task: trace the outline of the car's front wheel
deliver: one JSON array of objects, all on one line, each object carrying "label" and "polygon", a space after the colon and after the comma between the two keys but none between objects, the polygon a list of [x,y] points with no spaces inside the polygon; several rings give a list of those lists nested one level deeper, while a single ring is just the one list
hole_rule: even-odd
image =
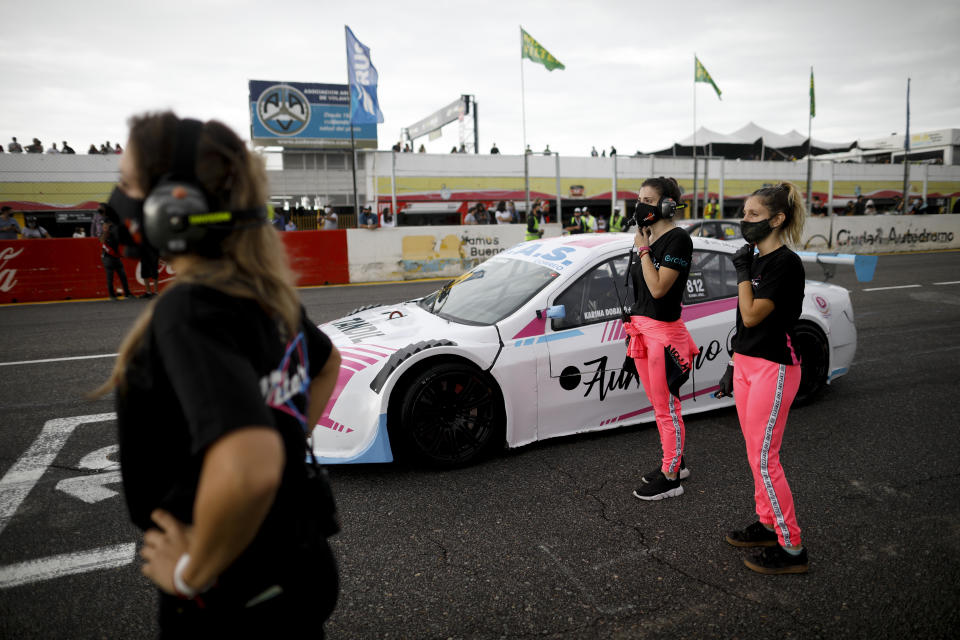
[{"label": "car's front wheel", "polygon": [[814,325],[804,322],[798,324],[795,328],[796,343],[794,347],[801,360],[801,382],[794,403],[799,405],[812,401],[826,384],[829,365],[829,345],[826,337],[822,331]]},{"label": "car's front wheel", "polygon": [[504,424],[502,399],[495,384],[488,376],[475,367],[454,362],[441,362],[419,373],[406,389],[402,402],[399,429],[392,430],[392,435],[400,439],[404,450],[420,460],[438,466],[450,467],[466,464],[485,454],[502,437]]}]

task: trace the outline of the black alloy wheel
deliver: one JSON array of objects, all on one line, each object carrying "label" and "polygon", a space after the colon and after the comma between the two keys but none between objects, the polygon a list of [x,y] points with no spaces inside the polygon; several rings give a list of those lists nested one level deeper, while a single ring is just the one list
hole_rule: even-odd
[{"label": "black alloy wheel", "polygon": [[475,460],[487,452],[503,433],[504,422],[502,403],[499,392],[492,380],[476,368],[453,362],[444,362],[436,365],[419,374],[405,392],[402,407],[400,429],[395,431],[402,440],[405,449],[419,459],[436,466],[449,467],[463,465]]},{"label": "black alloy wheel", "polygon": [[817,327],[808,323],[799,323],[795,328],[795,334],[796,340],[795,349],[801,360],[801,382],[794,403],[798,405],[807,403],[813,400],[826,384],[829,364],[829,347],[825,334]]}]

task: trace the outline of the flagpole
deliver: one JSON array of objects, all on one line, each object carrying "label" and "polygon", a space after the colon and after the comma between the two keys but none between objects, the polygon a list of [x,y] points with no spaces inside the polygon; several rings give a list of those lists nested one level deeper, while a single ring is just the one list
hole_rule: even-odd
[{"label": "flagpole", "polygon": [[524,161],[525,202],[525,216],[530,215],[530,196],[528,155],[527,150],[525,120],[525,94],[523,62],[523,30],[521,24],[520,28],[521,50],[520,62],[521,76],[521,89],[522,123],[523,131],[522,150]]},{"label": "flagpole", "polygon": [[[808,110],[808,139],[807,162],[806,206],[808,214],[811,211],[812,199],[812,126],[813,111],[810,107]],[[813,91],[812,85],[813,69],[811,65],[811,91]],[[813,106],[811,102],[811,108]]]},{"label": "flagpole", "polygon": [[910,79],[908,76],[906,103],[906,128],[904,144],[904,155],[903,162],[904,166],[903,193],[902,214],[908,214],[908,176],[909,172],[908,165],[909,139],[910,111],[909,103],[910,95]]},{"label": "flagpole", "polygon": [[695,64],[693,88],[693,155],[693,198],[691,214],[691,218],[697,218],[698,212],[698,190],[697,157],[697,141],[696,110],[696,91],[697,57],[695,52]]},{"label": "flagpole", "polygon": [[[350,70],[350,58],[348,54],[346,61],[348,72],[348,81],[350,100],[348,125],[350,130],[351,148],[351,161],[353,185],[354,216],[359,224],[359,212],[356,167],[356,152],[353,125],[353,116],[354,112],[353,97],[353,87],[349,85],[351,75]],[[348,28],[345,24],[345,40]]]}]

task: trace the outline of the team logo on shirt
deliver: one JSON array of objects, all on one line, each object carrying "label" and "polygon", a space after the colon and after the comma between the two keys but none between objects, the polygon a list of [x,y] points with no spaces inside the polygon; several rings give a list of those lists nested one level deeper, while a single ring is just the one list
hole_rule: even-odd
[{"label": "team logo on shirt", "polygon": [[277,368],[262,377],[259,382],[262,397],[267,405],[276,410],[289,414],[305,426],[306,420],[304,415],[306,395],[310,384],[309,367],[304,341],[305,341],[302,331],[287,345],[284,356]]}]

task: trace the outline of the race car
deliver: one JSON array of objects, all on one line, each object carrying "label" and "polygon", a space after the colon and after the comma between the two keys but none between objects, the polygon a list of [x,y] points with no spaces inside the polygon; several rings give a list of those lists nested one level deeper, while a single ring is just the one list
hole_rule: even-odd
[{"label": "race car", "polygon": [[[653,421],[655,416],[636,374],[624,367],[626,337],[620,314],[632,304],[633,292],[626,276],[634,234],[609,233],[568,236],[523,242],[483,262],[428,296],[397,304],[361,308],[343,318],[319,326],[342,353],[342,367],[330,403],[314,431],[314,451],[323,463],[390,462],[396,452],[438,466],[463,466],[499,447],[518,447],[543,439]],[[737,279],[730,257],[739,244],[694,236],[692,264],[686,288],[682,318],[700,349],[689,381],[680,389],[685,416],[732,405],[733,399],[713,397],[730,357],[737,301]],[[795,347],[802,360],[802,380],[797,402],[810,401],[823,386],[847,372],[856,351],[857,333],[848,290],[826,283],[807,281]],[[819,261],[819,254],[801,254],[805,261]]]},{"label": "race car", "polygon": [[739,224],[739,220],[704,220],[691,219],[687,220],[676,220],[675,224],[684,229],[693,237],[713,238],[717,239],[742,241],[742,236]]}]

